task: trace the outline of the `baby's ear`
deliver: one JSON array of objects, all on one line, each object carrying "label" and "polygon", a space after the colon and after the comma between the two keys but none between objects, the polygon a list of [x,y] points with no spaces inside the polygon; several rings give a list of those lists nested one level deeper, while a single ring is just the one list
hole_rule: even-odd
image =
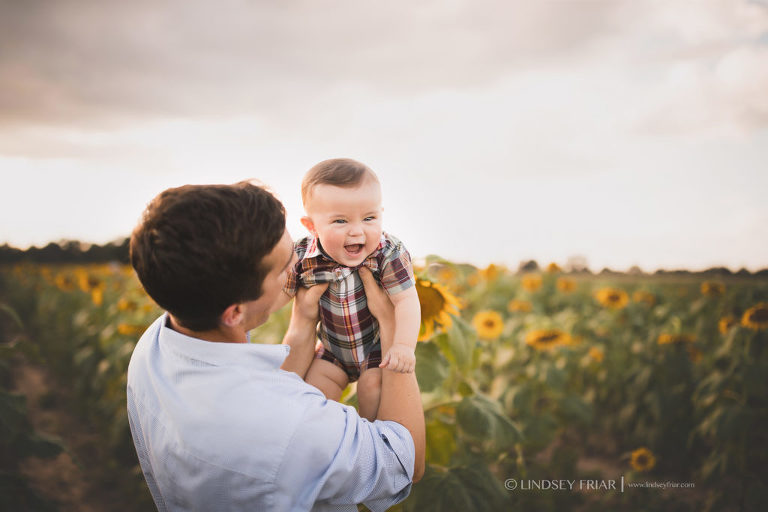
[{"label": "baby's ear", "polygon": [[314,224],[311,218],[307,216],[303,216],[300,220],[302,224],[308,231],[314,235],[316,235]]}]

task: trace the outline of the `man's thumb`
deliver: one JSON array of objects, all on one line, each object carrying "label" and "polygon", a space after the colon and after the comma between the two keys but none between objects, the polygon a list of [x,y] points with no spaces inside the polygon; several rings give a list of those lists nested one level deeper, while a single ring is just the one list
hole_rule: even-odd
[{"label": "man's thumb", "polygon": [[361,278],[365,286],[369,286],[376,283],[372,273],[369,268],[365,267],[361,267],[358,271]]},{"label": "man's thumb", "polygon": [[308,301],[312,301],[315,302],[319,301],[320,296],[328,289],[329,283],[321,283],[323,284],[318,284],[310,287],[307,291],[307,297]]}]

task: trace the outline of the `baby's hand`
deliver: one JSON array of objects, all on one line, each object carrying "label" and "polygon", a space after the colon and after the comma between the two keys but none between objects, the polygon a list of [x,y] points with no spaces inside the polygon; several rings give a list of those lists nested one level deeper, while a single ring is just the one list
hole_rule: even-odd
[{"label": "baby's hand", "polygon": [[412,373],[415,368],[415,358],[414,349],[408,345],[400,343],[394,343],[388,352],[383,358],[379,368],[385,368],[402,373]]}]

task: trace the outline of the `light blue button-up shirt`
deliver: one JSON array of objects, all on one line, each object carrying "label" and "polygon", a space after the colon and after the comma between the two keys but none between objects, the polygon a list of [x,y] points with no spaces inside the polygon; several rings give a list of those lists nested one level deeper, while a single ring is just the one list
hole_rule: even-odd
[{"label": "light blue button-up shirt", "polygon": [[167,313],[153,323],[139,341],[133,353],[128,371],[127,397],[130,426],[138,457],[154,501],[160,511],[257,511],[310,510],[356,511],[360,501],[374,511],[384,510],[404,499],[410,491],[415,457],[413,439],[405,427],[392,421],[366,421],[351,407],[327,399],[294,373],[279,369],[290,348],[285,345],[215,343],[188,337],[167,327]]}]

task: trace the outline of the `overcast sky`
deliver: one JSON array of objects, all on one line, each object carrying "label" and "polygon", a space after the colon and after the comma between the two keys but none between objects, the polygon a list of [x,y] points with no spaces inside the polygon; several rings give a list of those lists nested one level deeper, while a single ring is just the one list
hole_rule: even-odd
[{"label": "overcast sky", "polygon": [[481,265],[496,262],[516,266],[521,259],[563,263],[572,255],[585,255],[591,268],[703,268],[718,265],[755,270],[768,266],[768,4],[764,1],[423,1],[130,1],[0,1],[0,241],[22,247],[67,238],[102,243],[129,234],[147,201],[165,188],[188,183],[227,183],[255,177],[272,186],[287,206],[292,236],[302,236],[299,184],[302,174],[317,161],[341,155],[361,160],[378,172],[384,188],[385,228],[403,240],[415,257],[433,254]]}]

